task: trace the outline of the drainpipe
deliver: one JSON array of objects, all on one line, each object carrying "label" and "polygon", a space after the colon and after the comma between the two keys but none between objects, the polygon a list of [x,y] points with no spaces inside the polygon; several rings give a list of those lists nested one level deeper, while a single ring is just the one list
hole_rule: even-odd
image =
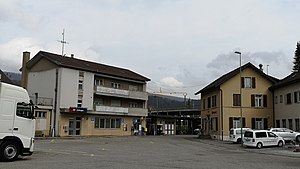
[{"label": "drainpipe", "polygon": [[58,69],[56,69],[55,80],[55,86],[54,93],[55,91],[54,104],[53,121],[52,136],[55,137],[56,135],[56,122],[57,106],[57,100],[58,84]]},{"label": "drainpipe", "polygon": [[223,125],[224,119],[223,115],[224,117],[223,110],[223,92],[221,88],[220,91],[220,106],[221,120],[221,127],[222,139],[221,139],[223,142],[224,133],[223,132],[224,126]]}]

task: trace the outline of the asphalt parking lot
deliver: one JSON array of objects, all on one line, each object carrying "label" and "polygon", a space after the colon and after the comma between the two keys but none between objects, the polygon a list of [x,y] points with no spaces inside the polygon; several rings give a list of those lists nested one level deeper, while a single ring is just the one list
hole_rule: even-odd
[{"label": "asphalt parking lot", "polygon": [[133,136],[129,137],[103,137],[51,139],[36,139],[35,150],[34,155],[27,157],[20,157],[17,161],[9,163],[0,162],[0,168],[6,169],[48,169],[52,168],[62,169],[66,168],[79,169],[101,168],[110,169],[165,169],[182,168],[186,169],[203,168],[228,168],[232,169],[241,168],[261,168],[265,169],[284,168],[299,168],[300,164],[300,153],[293,152],[293,149],[286,146],[281,148],[277,147],[259,149],[242,147],[238,144],[234,144],[215,140],[201,139],[196,139],[196,136]]}]

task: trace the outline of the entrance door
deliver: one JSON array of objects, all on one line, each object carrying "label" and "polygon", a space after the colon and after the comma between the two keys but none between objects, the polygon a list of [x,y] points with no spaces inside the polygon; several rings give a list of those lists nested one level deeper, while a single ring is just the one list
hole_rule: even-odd
[{"label": "entrance door", "polygon": [[74,118],[70,118],[69,121],[69,135],[80,135],[81,121],[81,117],[76,117]]}]

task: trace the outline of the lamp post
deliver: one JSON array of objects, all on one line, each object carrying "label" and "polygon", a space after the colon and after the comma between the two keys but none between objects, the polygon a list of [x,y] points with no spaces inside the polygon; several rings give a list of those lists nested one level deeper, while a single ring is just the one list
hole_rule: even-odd
[{"label": "lamp post", "polygon": [[237,51],[234,52],[234,53],[239,55],[240,59],[240,65],[239,69],[240,73],[239,71],[240,77],[240,121],[241,137],[241,146],[243,146],[243,128],[242,130],[243,125],[243,121],[242,117],[243,119],[242,112],[242,80],[241,71],[242,73],[241,69],[242,71],[241,66],[241,54],[242,56],[241,52]]}]

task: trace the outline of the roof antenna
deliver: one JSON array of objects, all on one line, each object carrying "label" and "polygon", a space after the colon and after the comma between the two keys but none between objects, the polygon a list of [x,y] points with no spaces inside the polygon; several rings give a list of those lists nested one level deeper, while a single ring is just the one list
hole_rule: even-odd
[{"label": "roof antenna", "polygon": [[58,43],[59,41],[62,45],[62,56],[64,56],[64,44],[69,44],[69,43],[65,41],[64,37],[65,31],[65,29],[63,29],[62,36],[62,40],[58,40]]}]

